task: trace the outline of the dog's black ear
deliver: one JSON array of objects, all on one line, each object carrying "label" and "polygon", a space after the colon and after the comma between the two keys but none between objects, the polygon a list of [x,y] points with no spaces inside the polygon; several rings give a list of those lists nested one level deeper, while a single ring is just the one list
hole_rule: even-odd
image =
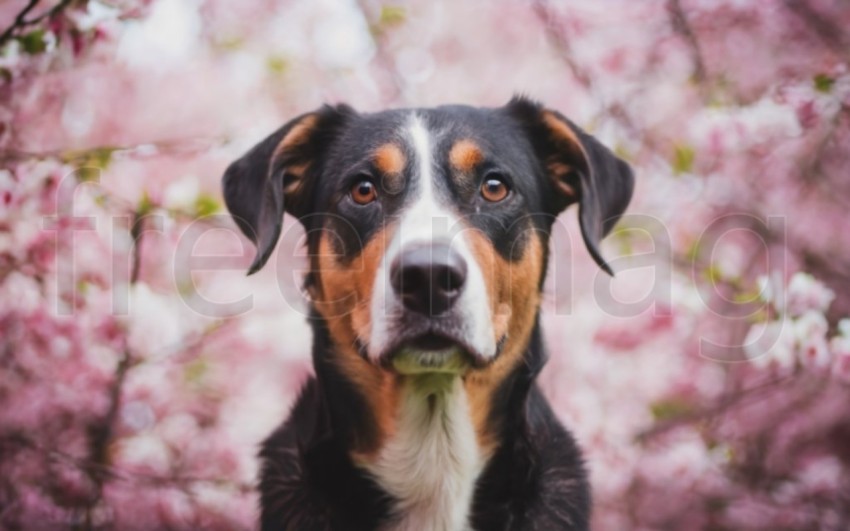
[{"label": "dog's black ear", "polygon": [[583,238],[590,254],[601,268],[613,276],[612,270],[601,255],[599,248],[600,241],[614,226],[625,210],[632,196],[634,185],[634,177],[629,166],[593,137],[585,132],[561,114],[525,98],[515,97],[505,106],[510,115],[519,120],[528,133],[533,147],[544,171],[551,180],[555,192],[550,199],[551,210],[556,213],[575,202],[579,202],[579,220]]},{"label": "dog's black ear", "polygon": [[242,232],[257,245],[257,254],[248,271],[249,276],[263,267],[271,254],[280,235],[284,210],[297,217],[304,216],[309,208],[316,178],[320,170],[322,156],[344,122],[356,113],[346,105],[325,106],[316,111],[302,115],[292,120],[255,146],[242,157],[231,164],[227,169],[222,180],[224,199],[229,211]]}]

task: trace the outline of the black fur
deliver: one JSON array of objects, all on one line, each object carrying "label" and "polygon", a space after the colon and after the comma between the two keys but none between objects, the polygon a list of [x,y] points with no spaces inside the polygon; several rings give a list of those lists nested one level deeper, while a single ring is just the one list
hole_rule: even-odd
[{"label": "black fur", "polygon": [[573,438],[557,419],[534,381],[546,358],[538,324],[534,331],[523,363],[503,383],[497,395],[490,421],[499,428],[501,445],[478,480],[471,521],[474,529],[501,531],[540,530],[582,530],[588,528],[591,504],[589,487],[580,452]]},{"label": "black fur", "polygon": [[374,530],[388,513],[391,501],[372,480],[355,467],[348,454],[348,448],[358,440],[373,438],[371,415],[364,401],[338,372],[330,359],[330,340],[321,320],[314,316],[315,330],[313,358],[317,376],[310,379],[302,390],[288,420],[265,441],[260,454],[263,465],[260,482],[261,504],[261,529],[266,530]]}]

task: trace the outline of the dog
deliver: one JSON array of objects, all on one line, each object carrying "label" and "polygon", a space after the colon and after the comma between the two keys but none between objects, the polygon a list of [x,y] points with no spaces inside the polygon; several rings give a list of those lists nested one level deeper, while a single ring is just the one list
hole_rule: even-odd
[{"label": "dog", "polygon": [[277,244],[285,211],[300,220],[305,229],[309,260],[304,287],[310,301],[315,375],[306,382],[287,420],[262,444],[259,487],[262,530],[587,530],[591,511],[591,495],[582,455],[573,437],[559,422],[534,380],[547,360],[538,318],[551,229],[558,213],[577,202],[580,228],[587,250],[602,269],[612,272],[599,251],[600,240],[610,231],[629,203],[635,182],[630,166],[560,113],[520,95],[498,109],[455,105],[362,114],[345,105],[325,106],[291,120],[230,165],[223,176],[223,195],[236,224],[258,247],[249,275],[263,267]]}]

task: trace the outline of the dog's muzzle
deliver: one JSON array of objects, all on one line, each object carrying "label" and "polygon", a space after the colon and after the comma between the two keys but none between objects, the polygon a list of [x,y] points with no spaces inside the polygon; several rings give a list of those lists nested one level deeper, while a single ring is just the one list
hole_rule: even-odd
[{"label": "dog's muzzle", "polygon": [[405,310],[431,318],[442,315],[450,311],[460,296],[464,288],[468,269],[465,259],[447,245],[427,245],[412,248],[401,253],[393,262],[390,269],[390,281],[393,291],[401,300]]},{"label": "dog's muzzle", "polygon": [[[380,363],[404,374],[414,374],[430,372],[463,373],[469,368],[486,364],[488,356],[475,342],[471,331],[473,318],[469,311],[469,293],[471,265],[463,254],[444,242],[424,242],[410,245],[402,249],[390,261],[387,272],[388,291],[387,296],[389,312],[384,315],[388,329],[388,340],[381,349]],[[478,303],[487,304],[484,299]]]},{"label": "dog's muzzle", "polygon": [[[398,347],[393,348],[388,359],[393,367],[402,374],[437,373],[462,373],[474,362],[474,358],[463,344],[463,339],[444,318],[451,317],[451,310],[464,290],[468,268],[465,258],[445,244],[417,246],[400,253],[389,268],[390,282],[394,295],[401,301],[405,314],[405,320],[412,326],[405,326],[398,339]],[[423,332],[418,330],[427,324]]]}]

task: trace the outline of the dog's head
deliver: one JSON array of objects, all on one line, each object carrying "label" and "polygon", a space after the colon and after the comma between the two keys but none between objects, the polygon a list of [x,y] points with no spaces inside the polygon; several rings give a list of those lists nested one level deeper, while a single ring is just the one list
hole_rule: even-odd
[{"label": "dog's head", "polygon": [[348,364],[368,363],[373,370],[391,367],[401,373],[472,371],[518,359],[533,327],[546,268],[549,231],[557,214],[570,205],[578,202],[581,231],[590,255],[609,273],[598,246],[623,212],[632,194],[633,178],[628,165],[560,114],[520,97],[497,109],[456,106],[359,114],[347,106],[326,107],[293,119],[230,166],[224,177],[224,197],[239,227],[259,248],[250,273],[263,267],[278,242],[284,210],[300,219],[306,230],[311,263],[306,285],[315,307]]}]

